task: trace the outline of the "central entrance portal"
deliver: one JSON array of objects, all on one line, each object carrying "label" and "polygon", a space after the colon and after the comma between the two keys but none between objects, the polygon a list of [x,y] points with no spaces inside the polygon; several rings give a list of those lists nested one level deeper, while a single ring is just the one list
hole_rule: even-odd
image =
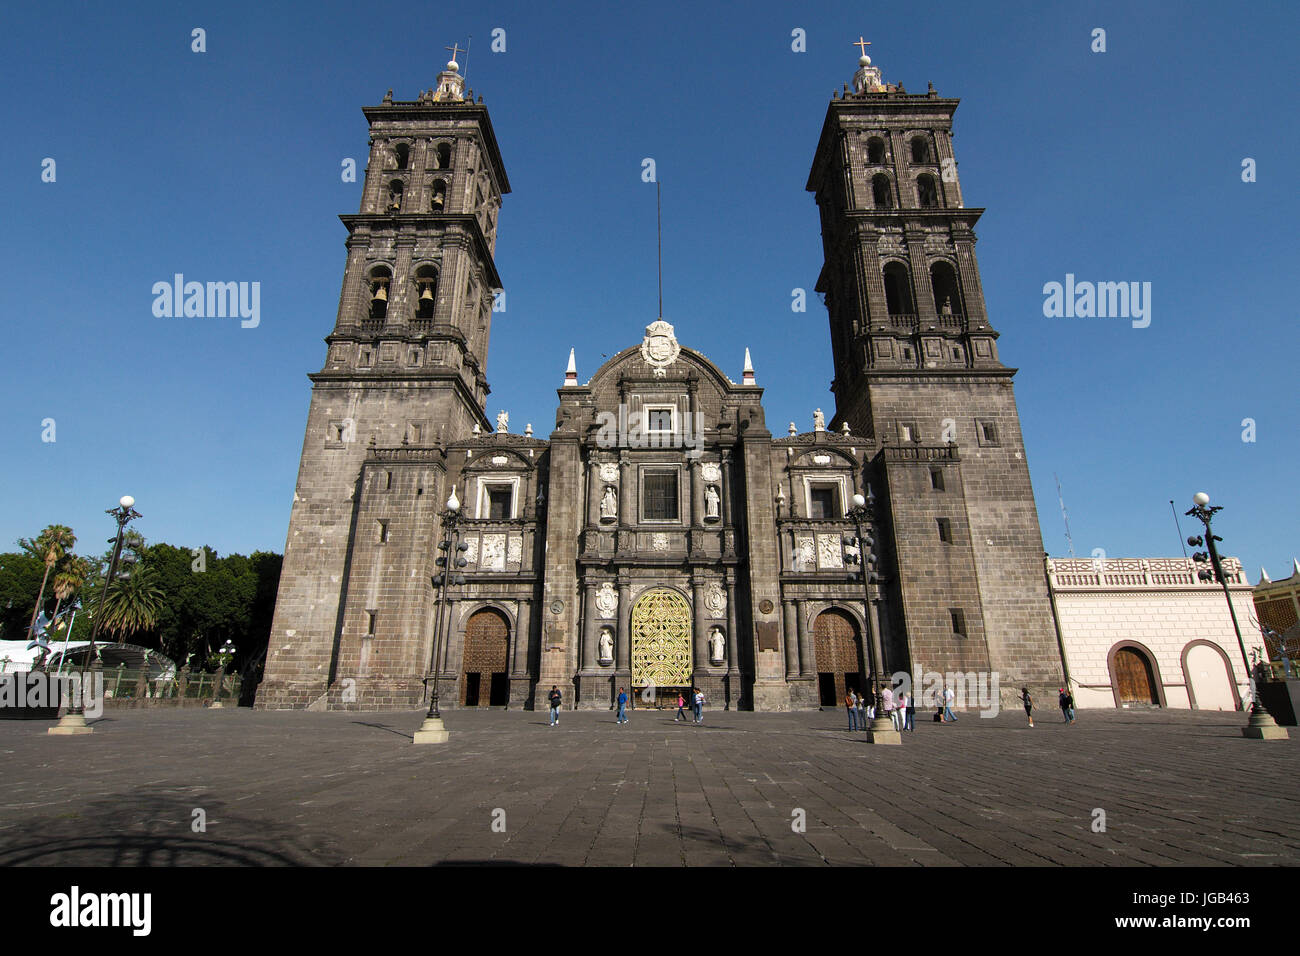
[{"label": "central entrance portal", "polygon": [[676,692],[690,690],[692,683],[692,617],[690,605],[682,595],[668,588],[652,588],[638,599],[631,612],[631,669],[633,690],[640,692],[642,700],[670,698],[675,706]]}]

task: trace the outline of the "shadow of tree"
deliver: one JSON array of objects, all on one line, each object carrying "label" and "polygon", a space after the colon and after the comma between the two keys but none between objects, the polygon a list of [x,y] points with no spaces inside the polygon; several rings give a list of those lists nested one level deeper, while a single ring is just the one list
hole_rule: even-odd
[{"label": "shadow of tree", "polygon": [[[185,796],[170,791],[134,792],[128,799],[94,800],[79,805],[75,810],[33,818],[0,833],[0,866],[290,866],[337,865],[347,862],[347,857],[329,837],[307,834],[301,827],[287,826],[258,817],[237,814],[228,805],[204,793]],[[201,808],[206,815],[206,832],[193,832],[194,811]]]}]

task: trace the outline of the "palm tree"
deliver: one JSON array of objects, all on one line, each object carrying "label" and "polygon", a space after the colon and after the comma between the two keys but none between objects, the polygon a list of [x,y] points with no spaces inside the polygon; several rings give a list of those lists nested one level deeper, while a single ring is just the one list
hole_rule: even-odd
[{"label": "palm tree", "polygon": [[63,525],[48,525],[35,540],[21,539],[19,543],[27,552],[41,559],[46,564],[40,590],[29,627],[29,633],[33,638],[37,618],[42,605],[47,581],[56,564],[72,549],[76,542],[76,537],[71,528]]},{"label": "palm tree", "polygon": [[129,576],[115,580],[112,587],[103,597],[95,612],[96,616],[103,613],[102,626],[118,640],[140,631],[147,631],[156,626],[159,613],[162,608],[164,594],[154,581],[152,572],[147,567],[141,567],[131,572]]},{"label": "palm tree", "polygon": [[81,591],[90,575],[91,571],[91,564],[85,558],[74,556],[66,556],[54,574],[53,588],[56,598],[56,605],[50,621],[57,620],[59,609],[62,603]]}]

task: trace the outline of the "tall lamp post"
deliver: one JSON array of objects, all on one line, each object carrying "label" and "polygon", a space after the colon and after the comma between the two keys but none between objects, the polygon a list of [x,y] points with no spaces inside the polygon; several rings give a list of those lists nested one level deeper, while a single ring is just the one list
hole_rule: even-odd
[{"label": "tall lamp post", "polygon": [[449,733],[444,727],[439,708],[439,687],[444,631],[450,629],[450,620],[444,628],[444,619],[447,608],[447,591],[450,586],[464,583],[464,576],[457,571],[469,563],[463,554],[469,547],[459,539],[460,502],[453,487],[444,511],[440,515],[444,531],[442,540],[438,546],[440,553],[436,560],[439,571],[432,576],[432,584],[438,593],[435,613],[435,633],[433,659],[431,666],[432,680],[429,709],[421,726],[414,735],[413,744],[445,743],[449,738]]},{"label": "tall lamp post", "polygon": [[85,722],[84,709],[86,666],[93,667],[96,639],[103,625],[105,604],[116,576],[121,556],[126,524],[142,515],[134,510],[135,499],[127,494],[119,499],[119,507],[105,510],[117,521],[117,533],[114,542],[114,548],[105,585],[96,609],[87,653],[80,677],[80,686],[76,688],[67,712],[56,726],[49,728],[48,733],[52,735],[75,735],[92,733],[93,729]]},{"label": "tall lamp post", "polygon": [[848,511],[848,515],[854,522],[857,534],[861,575],[864,591],[864,611],[870,672],[869,680],[874,706],[875,717],[871,719],[868,742],[875,744],[898,745],[902,743],[901,733],[894,729],[892,721],[884,715],[878,661],[884,650],[877,647],[878,636],[873,623],[873,618],[871,585],[879,578],[874,566],[877,557],[873,554],[874,540],[864,529],[864,525],[874,528],[874,498],[869,500],[859,493],[852,497],[853,505]]},{"label": "tall lamp post", "polygon": [[1198,576],[1203,580],[1216,579],[1221,585],[1227,600],[1245,671],[1254,689],[1249,725],[1241,729],[1244,737],[1255,739],[1288,739],[1286,728],[1279,727],[1260,698],[1258,677],[1252,677],[1252,668],[1246,650],[1217,548],[1216,542],[1223,540],[1213,534],[1211,523],[1213,516],[1222,510],[1222,506],[1210,506],[1208,494],[1201,492],[1194,495],[1192,508],[1184,514],[1200,519],[1205,528],[1204,540],[1198,536],[1190,537],[1187,542],[1194,547],[1204,544],[1208,553],[1193,554],[1193,559],[1202,564],[1208,557],[1212,570],[1201,569]]},{"label": "tall lamp post", "polygon": [[233,658],[237,649],[228,637],[224,644],[217,652],[219,664],[216,679],[212,703],[209,705],[209,709],[219,709],[225,707],[221,702],[220,697],[228,665]]}]

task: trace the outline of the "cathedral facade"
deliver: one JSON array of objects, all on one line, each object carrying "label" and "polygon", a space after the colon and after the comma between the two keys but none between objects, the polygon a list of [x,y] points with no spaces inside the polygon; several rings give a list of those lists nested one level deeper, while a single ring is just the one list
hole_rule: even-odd
[{"label": "cathedral facade", "polygon": [[973,228],[982,210],[964,206],[951,145],[956,101],[890,86],[864,55],[849,91],[830,102],[807,185],[820,212],[826,262],[817,284],[829,311],[836,408],[829,421],[818,411],[810,429],[769,427],[748,355],[739,383],[680,339],[661,316],[583,383],[571,352],[550,435],[514,432],[504,414],[488,419],[486,364],[494,291],[501,287],[493,256],[499,210],[510,186],[487,111],[466,89],[454,60],[418,100],[369,106],[370,152],[360,213],[345,217],[348,253],[338,314],[312,394],[259,708],[412,709],[426,705],[436,680],[441,706],[542,707],[552,684],[577,708],[609,708],[621,686],[645,701],[700,687],[712,706],[772,711],[836,705],[850,688],[865,689],[873,649],[881,672],[999,673],[1003,688],[1055,689],[1062,670],[1010,369],[1001,364],[980,286]]}]

